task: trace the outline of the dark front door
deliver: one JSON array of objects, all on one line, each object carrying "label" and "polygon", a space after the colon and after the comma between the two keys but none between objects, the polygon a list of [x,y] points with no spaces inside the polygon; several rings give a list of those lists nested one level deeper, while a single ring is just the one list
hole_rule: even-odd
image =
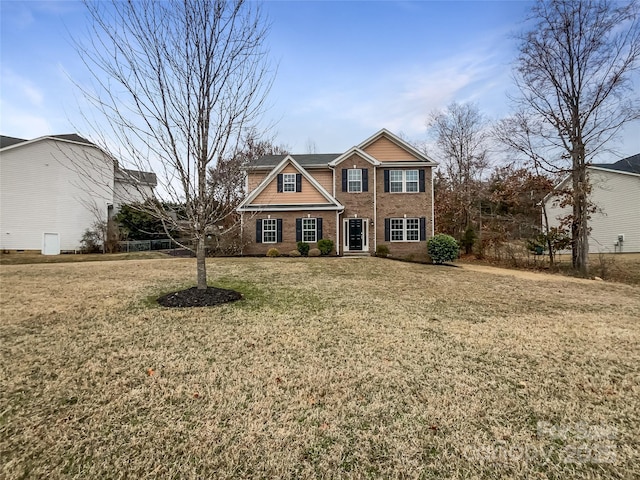
[{"label": "dark front door", "polygon": [[363,246],[363,228],[362,219],[349,219],[348,223],[349,227],[348,229],[349,243],[349,251],[361,251]]}]

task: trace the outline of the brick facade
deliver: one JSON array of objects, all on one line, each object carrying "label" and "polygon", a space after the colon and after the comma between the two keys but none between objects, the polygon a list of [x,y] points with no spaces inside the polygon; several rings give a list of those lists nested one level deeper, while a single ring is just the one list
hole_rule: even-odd
[{"label": "brick facade", "polygon": [[[433,230],[433,167],[437,164],[386,130],[382,130],[359,146],[353,148],[346,153],[326,160],[326,169],[317,163],[318,157],[308,158],[313,155],[291,155],[293,159],[299,158],[302,163],[293,162],[285,168],[295,168],[307,175],[313,176],[333,198],[327,198],[327,205],[340,209],[342,205],[345,209],[337,215],[335,211],[304,210],[306,200],[299,205],[291,205],[291,211],[283,212],[255,213],[248,204],[241,207],[247,209],[243,214],[243,226],[244,254],[265,254],[269,248],[276,247],[282,254],[296,249],[296,218],[323,218],[323,238],[328,238],[335,242],[337,252],[343,255],[347,242],[356,242],[356,247],[350,251],[358,250],[359,236],[348,239],[349,223],[358,229],[361,222],[349,222],[350,219],[361,219],[363,248],[360,252],[374,254],[378,245],[387,245],[392,257],[417,259],[426,258],[426,241]],[[417,241],[393,241],[385,239],[385,220],[393,218],[408,219],[419,219],[422,239]],[[424,191],[412,192],[385,192],[385,172],[404,171],[419,170],[418,191],[424,186]],[[256,243],[256,219],[266,219],[269,215],[273,219],[282,219],[282,243]],[[348,192],[348,184],[343,186],[343,174],[352,169],[361,169],[363,189],[359,192]],[[285,209],[287,205],[275,200],[265,203]],[[262,205],[257,201],[253,210],[260,210]],[[304,162],[314,163],[305,171]],[[261,194],[262,190],[249,198],[250,200]],[[403,185],[406,186],[407,177],[405,172]],[[367,188],[363,188],[366,174]],[[266,168],[271,164],[267,163],[261,168]]]},{"label": "brick facade", "polygon": [[[270,248],[277,248],[281,254],[286,254],[293,250],[297,249],[296,232],[296,218],[322,218],[322,237],[336,242],[336,211],[298,211],[296,212],[278,212],[249,214],[245,213],[243,216],[243,253],[249,255],[257,255],[266,254]],[[268,218],[282,220],[282,242],[270,243],[256,243],[256,221]],[[317,248],[317,242],[308,242],[311,248]]]}]

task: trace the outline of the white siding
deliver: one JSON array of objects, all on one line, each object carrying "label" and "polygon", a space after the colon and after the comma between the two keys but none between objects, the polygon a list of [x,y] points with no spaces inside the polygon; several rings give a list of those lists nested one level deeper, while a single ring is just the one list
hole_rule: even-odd
[{"label": "white siding", "polygon": [[148,199],[154,198],[153,186],[142,184],[135,186],[132,184],[116,180],[115,182],[114,197],[114,207],[113,214],[115,215],[120,209],[122,205],[139,202],[143,202]]},{"label": "white siding", "polygon": [[47,139],[7,149],[0,154],[0,249],[41,250],[44,233],[59,233],[61,250],[73,250],[79,247],[83,232],[97,220],[106,220],[108,204],[113,203],[113,167],[97,148],[71,143]]},{"label": "white siding", "polygon": [[[592,185],[591,200],[598,210],[592,215],[589,224],[591,228],[589,247],[591,253],[620,251],[628,253],[633,252],[640,252],[640,176],[631,174],[595,169],[589,169],[589,178]],[[571,212],[570,207],[563,209],[553,205],[555,199],[551,199],[547,203],[550,226],[558,226],[559,218]],[[619,234],[624,234],[624,241],[621,249],[615,246]]]}]

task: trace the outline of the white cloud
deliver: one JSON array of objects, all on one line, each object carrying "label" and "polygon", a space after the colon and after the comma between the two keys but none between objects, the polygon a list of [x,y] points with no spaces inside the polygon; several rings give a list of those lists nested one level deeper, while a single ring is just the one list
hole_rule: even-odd
[{"label": "white cloud", "polygon": [[36,86],[33,82],[26,78],[7,68],[2,68],[2,78],[1,82],[3,99],[10,98],[13,103],[23,103],[27,102],[32,106],[41,107],[44,100],[44,95],[42,90]]},{"label": "white cloud", "polygon": [[352,129],[364,129],[373,133],[383,127],[396,132],[402,131],[409,137],[424,136],[427,118],[431,111],[441,108],[455,100],[460,101],[472,100],[486,94],[487,90],[507,88],[496,81],[498,66],[491,54],[467,53],[429,65],[400,69],[371,80],[362,80],[361,72],[353,71],[305,101],[299,102],[300,106],[290,113],[296,116],[312,116],[321,117],[327,122],[337,122],[350,124]]},{"label": "white cloud", "polygon": [[18,108],[3,101],[0,105],[2,112],[0,119],[0,132],[4,135],[12,136],[29,139],[52,133],[50,124],[46,118],[36,113],[22,108]]}]

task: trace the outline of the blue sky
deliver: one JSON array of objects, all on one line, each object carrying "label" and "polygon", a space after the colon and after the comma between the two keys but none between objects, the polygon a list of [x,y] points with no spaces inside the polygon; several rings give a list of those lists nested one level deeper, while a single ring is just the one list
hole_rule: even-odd
[{"label": "blue sky", "polygon": [[[489,118],[497,119],[510,111],[505,93],[513,91],[510,68],[516,53],[516,42],[510,36],[523,28],[522,21],[531,4],[523,1],[338,1],[334,2],[268,1],[264,6],[272,24],[269,43],[273,61],[278,64],[278,73],[271,91],[264,122],[275,123],[273,131],[277,142],[287,145],[295,152],[306,152],[308,142],[314,142],[318,152],[341,152],[360,142],[383,127],[417,141],[426,140],[426,121],[429,113],[454,101],[474,101]],[[5,135],[29,138],[47,134],[82,131],[82,120],[78,110],[82,102],[69,76],[81,83],[87,76],[85,68],[71,44],[70,36],[86,32],[84,7],[77,1],[18,2],[1,0],[0,132]],[[617,146],[618,154],[601,160],[612,160],[640,152],[640,125],[628,126]]]}]

